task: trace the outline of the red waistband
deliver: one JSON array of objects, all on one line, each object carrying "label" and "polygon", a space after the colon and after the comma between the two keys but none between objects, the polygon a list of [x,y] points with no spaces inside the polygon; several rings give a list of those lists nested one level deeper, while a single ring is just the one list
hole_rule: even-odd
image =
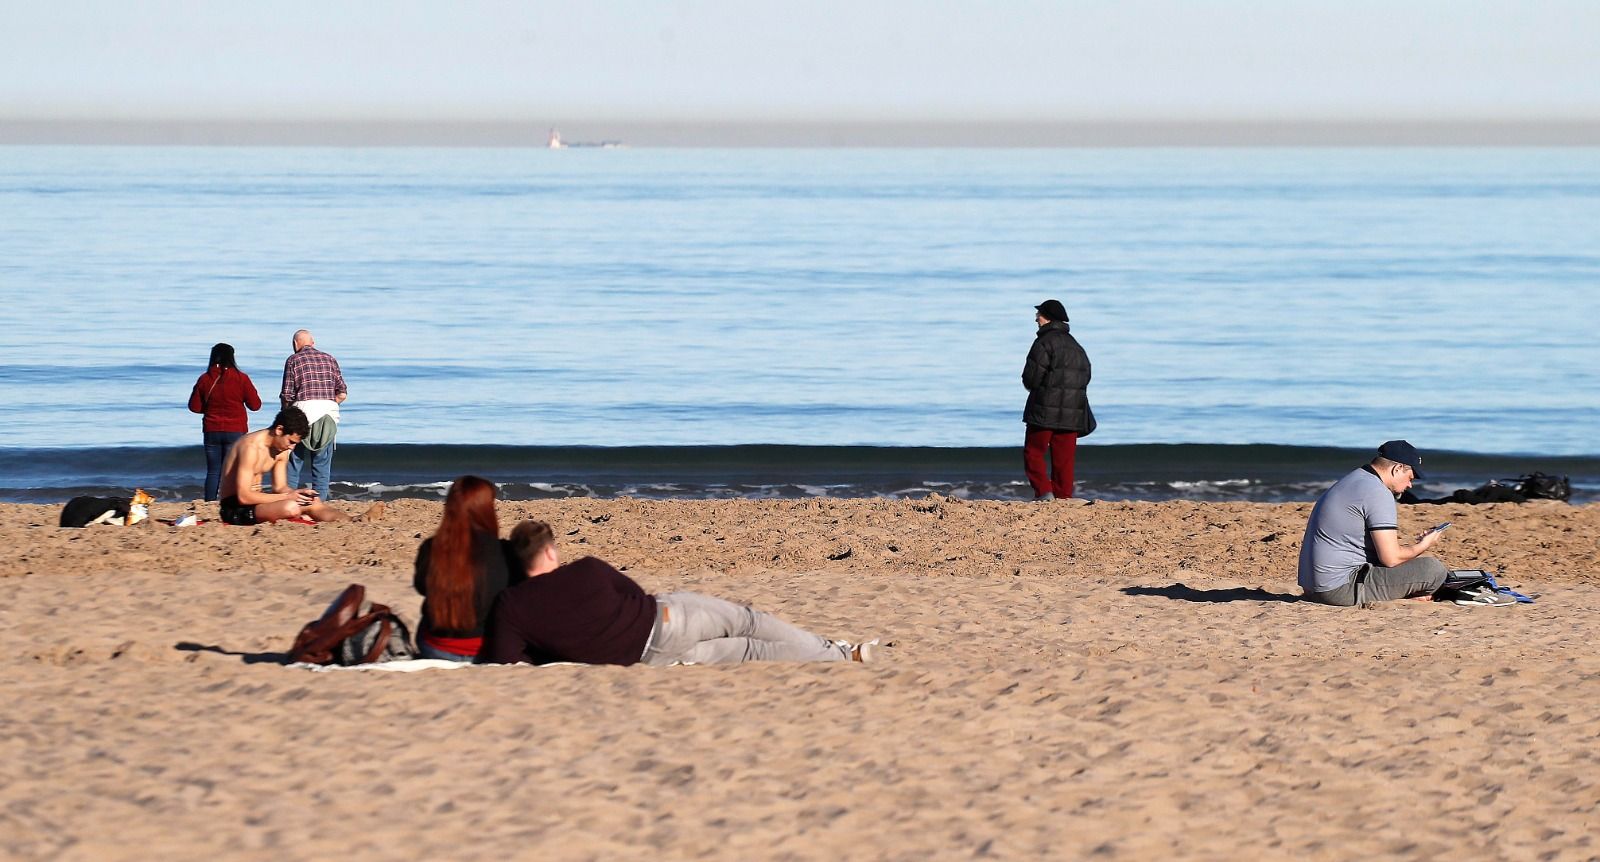
[{"label": "red waistband", "polygon": [[438,650],[458,655],[476,656],[482,648],[482,637],[458,638],[452,638],[433,635],[423,635],[422,641],[426,644]]}]

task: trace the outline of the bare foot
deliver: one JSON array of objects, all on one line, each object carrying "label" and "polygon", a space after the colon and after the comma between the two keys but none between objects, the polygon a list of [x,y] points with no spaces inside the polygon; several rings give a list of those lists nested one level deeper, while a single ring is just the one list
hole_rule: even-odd
[{"label": "bare foot", "polygon": [[366,523],[381,520],[385,513],[386,509],[386,504],[380,500],[372,504],[365,512],[360,515],[353,518],[356,521]]}]

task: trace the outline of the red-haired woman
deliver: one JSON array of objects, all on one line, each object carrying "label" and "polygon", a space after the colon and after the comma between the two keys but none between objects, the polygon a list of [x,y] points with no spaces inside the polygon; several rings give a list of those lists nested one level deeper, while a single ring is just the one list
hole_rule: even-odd
[{"label": "red-haired woman", "polygon": [[527,578],[521,566],[508,566],[509,545],[500,538],[495,506],[497,488],[491,481],[472,475],[459,477],[449,488],[439,529],[420,546],[415,564],[414,587],[424,597],[419,648],[421,658],[474,662],[481,645],[484,624],[496,597],[504,588]]}]

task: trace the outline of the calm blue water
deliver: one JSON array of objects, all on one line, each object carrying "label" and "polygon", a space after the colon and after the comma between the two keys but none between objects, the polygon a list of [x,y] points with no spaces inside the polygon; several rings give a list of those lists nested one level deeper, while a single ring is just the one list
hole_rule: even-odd
[{"label": "calm blue water", "polygon": [[342,442],[638,446],[764,443],[989,447],[1021,444],[1021,363],[1034,333],[1032,305],[1059,297],[1094,364],[1095,443],[1261,443],[1362,448],[1400,436],[1429,451],[1595,455],[1600,416],[1600,150],[586,150],[189,148],[0,148],[1,448],[199,445],[199,421],[183,405],[214,341],[229,341],[270,403],[295,329],[306,326],[342,362],[350,390]]}]

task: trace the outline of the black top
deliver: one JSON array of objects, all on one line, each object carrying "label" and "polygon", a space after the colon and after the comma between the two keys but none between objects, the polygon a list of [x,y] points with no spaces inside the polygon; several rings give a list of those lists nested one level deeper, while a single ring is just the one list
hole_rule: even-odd
[{"label": "black top", "polygon": [[1085,351],[1071,334],[1069,324],[1061,321],[1051,321],[1040,328],[1028,355],[1022,375],[1023,384],[1029,393],[1023,419],[1029,425],[1061,431],[1076,432],[1085,437],[1095,429],[1086,393],[1091,377],[1091,365]]},{"label": "black top", "polygon": [[[464,638],[481,637],[495,599],[506,588],[527,579],[525,572],[512,555],[509,543],[490,534],[474,531],[472,552],[478,576],[476,598],[476,622],[470,630],[445,630],[433,628],[426,597],[423,604],[419,635],[431,634],[449,638]],[[417,592],[427,597],[427,578],[431,557],[431,538],[423,541],[419,548],[414,567],[414,586]]]},{"label": "black top", "polygon": [[657,601],[634,581],[597,557],[586,557],[506,589],[495,606],[478,660],[485,663],[500,663],[569,661],[593,664],[630,665],[639,662],[655,622]]}]

